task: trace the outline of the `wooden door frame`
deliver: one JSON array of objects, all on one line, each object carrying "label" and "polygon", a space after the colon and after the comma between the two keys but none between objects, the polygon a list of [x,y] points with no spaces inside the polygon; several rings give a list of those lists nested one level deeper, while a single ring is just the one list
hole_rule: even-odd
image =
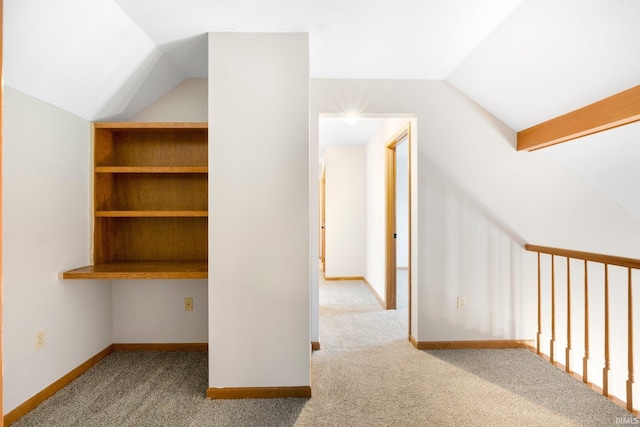
[{"label": "wooden door frame", "polygon": [[[0,427],[4,426],[4,418],[3,401],[4,397],[3,388],[3,336],[4,338],[2,321],[3,317],[3,306],[2,265],[3,261],[2,250],[2,245],[0,244]],[[2,168],[3,123],[2,119],[3,115],[3,111],[2,107],[3,103],[3,89],[1,84],[0,87],[0,242],[2,241],[2,219],[3,213],[2,204],[2,177],[3,173]],[[3,1],[0,0],[0,79],[3,75]]]},{"label": "wooden door frame", "polygon": [[398,145],[406,139],[408,155],[408,268],[408,307],[409,319],[408,323],[409,335],[411,334],[411,225],[411,213],[412,200],[411,193],[411,123],[409,122],[395,134],[386,145],[386,241],[386,309],[397,309],[396,264],[396,239],[394,235],[396,232],[396,168],[397,162],[396,149]]}]

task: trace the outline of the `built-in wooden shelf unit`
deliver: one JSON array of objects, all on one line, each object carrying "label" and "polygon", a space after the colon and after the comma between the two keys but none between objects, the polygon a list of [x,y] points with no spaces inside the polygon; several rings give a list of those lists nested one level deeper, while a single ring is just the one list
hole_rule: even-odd
[{"label": "built-in wooden shelf unit", "polygon": [[147,123],[127,122],[122,123],[94,123],[94,220],[93,265],[61,273],[63,279],[156,279],[207,278],[208,233],[208,123]]}]

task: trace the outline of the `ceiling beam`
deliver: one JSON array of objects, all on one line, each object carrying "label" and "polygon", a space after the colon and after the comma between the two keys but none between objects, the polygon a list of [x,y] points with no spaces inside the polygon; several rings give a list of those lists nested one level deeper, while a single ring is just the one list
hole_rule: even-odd
[{"label": "ceiling beam", "polygon": [[517,151],[531,151],[567,141],[630,123],[640,120],[640,85],[632,88],[555,118],[518,132],[517,137]]}]

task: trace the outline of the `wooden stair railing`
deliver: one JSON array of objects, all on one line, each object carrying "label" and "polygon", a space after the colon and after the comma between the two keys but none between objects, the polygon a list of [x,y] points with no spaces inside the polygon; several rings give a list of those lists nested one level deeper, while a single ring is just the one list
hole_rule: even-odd
[{"label": "wooden stair railing", "polygon": [[582,371],[582,380],[585,384],[589,384],[588,364],[590,355],[589,328],[589,287],[588,262],[599,263],[604,266],[604,357],[602,394],[610,398],[609,379],[611,369],[610,338],[609,265],[627,268],[627,303],[628,307],[627,330],[627,364],[628,374],[626,382],[626,409],[633,414],[634,363],[633,308],[632,269],[640,270],[640,260],[571,250],[532,245],[526,244],[525,249],[537,253],[538,293],[538,325],[536,351],[541,356],[542,322],[542,301],[541,254],[547,254],[551,256],[551,335],[549,357],[551,363],[556,364],[556,356],[554,350],[556,343],[556,306],[555,257],[566,257],[567,267],[567,344],[565,351],[565,370],[571,374],[570,354],[572,350],[571,297],[570,260],[575,259],[584,261],[584,353]]}]

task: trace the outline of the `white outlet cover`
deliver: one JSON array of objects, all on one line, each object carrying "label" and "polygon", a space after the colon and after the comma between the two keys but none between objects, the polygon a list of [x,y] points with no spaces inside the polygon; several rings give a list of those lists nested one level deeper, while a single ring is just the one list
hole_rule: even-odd
[{"label": "white outlet cover", "polygon": [[34,345],[34,349],[37,350],[41,349],[46,346],[46,331],[42,330],[37,332],[36,332],[35,336]]}]

